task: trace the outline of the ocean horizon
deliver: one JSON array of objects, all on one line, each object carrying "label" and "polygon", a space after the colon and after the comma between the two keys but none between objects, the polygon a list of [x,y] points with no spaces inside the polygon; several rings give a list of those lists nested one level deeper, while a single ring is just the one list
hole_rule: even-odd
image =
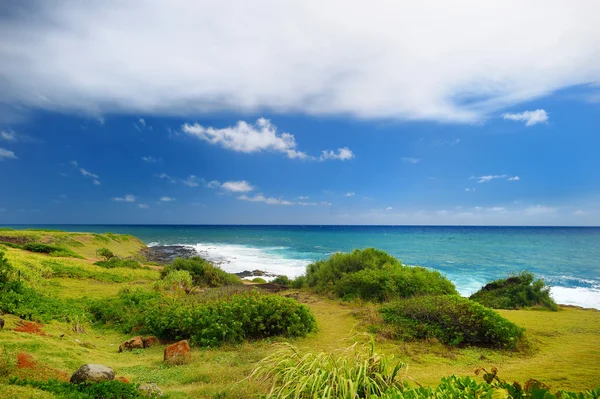
[{"label": "ocean horizon", "polygon": [[258,269],[267,272],[295,277],[304,273],[306,265],[337,252],[347,252],[357,248],[374,247],[388,252],[406,264],[423,266],[440,271],[454,282],[462,295],[468,296],[489,281],[528,269],[551,286],[551,292],[557,303],[600,309],[600,227],[578,226],[444,226],[422,225],[417,226],[365,225],[174,225],[161,224],[99,225],[78,224],[58,225],[39,225],[5,225],[14,228],[37,228],[102,233],[107,231],[134,235],[150,246],[165,245],[183,245],[194,249],[200,256],[217,263],[227,272],[238,272]]}]

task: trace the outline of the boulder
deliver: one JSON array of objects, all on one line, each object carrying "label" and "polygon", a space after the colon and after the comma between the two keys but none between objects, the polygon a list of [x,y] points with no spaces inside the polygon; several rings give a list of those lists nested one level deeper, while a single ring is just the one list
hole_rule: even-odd
[{"label": "boulder", "polygon": [[160,341],[154,336],[151,336],[143,338],[143,347],[146,348],[160,344]]},{"label": "boulder", "polygon": [[125,350],[130,350],[140,348],[144,348],[144,344],[143,340],[141,336],[137,336],[135,337],[130,339],[122,343],[119,347],[118,353],[119,352],[120,353],[124,351]]},{"label": "boulder", "polygon": [[138,388],[142,396],[150,397],[153,398],[158,397],[162,397],[163,393],[161,389],[154,383],[142,383]]},{"label": "boulder", "polygon": [[189,344],[187,340],[183,340],[173,344],[167,346],[164,351],[164,361],[169,364],[185,364],[191,362],[191,350]]},{"label": "boulder", "polygon": [[114,380],[115,376],[114,371],[110,368],[106,366],[97,364],[85,364],[78,369],[70,378],[70,382],[74,384],[78,384],[88,382],[93,382],[110,381]]},{"label": "boulder", "polygon": [[4,319],[0,317],[0,329],[1,331],[4,327],[5,323]]}]

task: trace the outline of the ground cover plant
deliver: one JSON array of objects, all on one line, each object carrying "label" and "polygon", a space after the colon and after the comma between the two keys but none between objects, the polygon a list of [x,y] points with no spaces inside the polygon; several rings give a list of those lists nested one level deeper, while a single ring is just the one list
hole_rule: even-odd
[{"label": "ground cover plant", "polygon": [[137,260],[129,259],[121,259],[113,256],[107,260],[95,262],[94,265],[100,266],[104,268],[119,268],[140,269],[149,269],[146,267],[141,265]]},{"label": "ground cover plant", "polygon": [[161,271],[161,277],[164,277],[174,270],[184,270],[189,272],[192,277],[194,286],[205,287],[217,287],[225,285],[242,285],[240,278],[223,270],[200,257],[193,257],[188,259],[181,258],[177,258],[173,261]]},{"label": "ground cover plant", "polygon": [[83,259],[83,257],[77,254],[71,250],[63,247],[41,243],[33,242],[35,243],[28,243],[22,246],[22,249],[33,252],[44,253],[54,257],[67,257],[78,258]]},{"label": "ground cover plant", "polygon": [[518,274],[509,276],[504,279],[499,279],[488,283],[469,298],[490,308],[501,309],[517,309],[527,307],[543,307],[556,312],[559,308],[550,295],[550,288],[545,285],[544,281],[539,279],[535,280],[533,273],[525,271]]},{"label": "ground cover plant", "polygon": [[385,252],[372,248],[361,250],[355,250],[350,253],[335,253],[325,260],[321,260],[307,266],[305,282],[307,287],[321,294],[332,294],[343,299],[359,299],[382,302],[394,299],[426,294],[436,295],[445,294],[457,294],[456,289],[452,283],[438,272],[419,267],[412,267],[404,265],[398,260]]},{"label": "ground cover plant", "polygon": [[90,384],[72,384],[68,382],[52,379],[45,381],[39,381],[28,379],[11,378],[8,384],[20,386],[27,386],[51,393],[62,399],[132,399],[144,397],[138,390],[138,385],[126,383],[118,380],[110,381],[106,381]]},{"label": "ground cover plant", "polygon": [[395,337],[406,340],[416,339],[435,338],[446,344],[455,346],[464,344],[494,347],[506,349],[516,349],[525,330],[504,318],[494,311],[478,303],[459,296],[444,295],[442,296],[422,296],[398,300],[383,306],[380,311],[384,321],[393,327]]}]

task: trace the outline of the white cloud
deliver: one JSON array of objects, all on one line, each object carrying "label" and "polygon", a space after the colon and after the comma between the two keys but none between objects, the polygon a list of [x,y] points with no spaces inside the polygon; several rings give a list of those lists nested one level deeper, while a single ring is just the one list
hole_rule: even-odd
[{"label": "white cloud", "polygon": [[527,215],[539,215],[552,214],[556,212],[557,208],[540,205],[534,205],[536,206],[531,206],[525,209],[524,212]]},{"label": "white cloud", "polygon": [[497,207],[492,207],[488,209],[489,211],[496,212],[506,212],[506,208],[505,207],[495,206]]},{"label": "white cloud", "polygon": [[347,197],[351,197],[355,196],[355,193],[353,192],[349,192],[344,195]]},{"label": "white cloud", "polygon": [[12,142],[17,141],[17,137],[15,133],[11,131],[0,131],[0,139]]},{"label": "white cloud", "polygon": [[326,150],[322,151],[320,158],[321,161],[328,160],[339,160],[343,161],[351,159],[355,157],[354,153],[348,147],[339,148],[336,152],[332,150]]},{"label": "white cloud", "polygon": [[402,157],[401,160],[406,163],[417,164],[420,160],[419,158],[407,157]]},{"label": "white cloud", "polygon": [[94,186],[95,185],[101,185],[101,182],[99,180],[95,179],[93,181]]},{"label": "white cloud", "polygon": [[146,126],[146,123],[144,119],[142,118],[141,117],[138,121],[138,123],[142,126]]},{"label": "white cloud", "polygon": [[32,137],[23,134],[17,133],[11,130],[0,131],[0,140],[11,142],[16,142],[37,143],[41,143],[42,141]]},{"label": "white cloud", "polygon": [[221,187],[225,190],[232,192],[249,192],[254,190],[254,187],[246,181],[242,181],[229,181],[222,184]]},{"label": "white cloud", "polygon": [[159,201],[164,202],[170,202],[175,201],[175,198],[170,197],[166,196],[162,196],[164,197],[161,197]]},{"label": "white cloud", "polygon": [[[68,1],[40,3],[35,13],[23,11],[11,15],[12,19],[0,25],[0,37],[8,38],[0,49],[0,69],[3,80],[0,102],[50,109],[81,110],[99,115],[122,110],[134,113],[198,114],[222,110],[253,112],[264,109],[282,113],[339,114],[370,118],[390,118],[472,122],[493,112],[571,86],[600,81],[600,59],[597,52],[600,30],[596,20],[600,12],[600,2],[547,0],[541,13],[538,2],[460,0],[452,7],[439,7],[437,2],[386,2],[374,7],[371,3],[357,0],[282,2],[259,2],[248,8],[243,0],[212,3],[201,2],[121,1]],[[243,19],[243,24],[231,23]]]},{"label": "white cloud", "polygon": [[526,126],[532,126],[539,123],[548,123],[548,115],[546,111],[542,109],[539,109],[534,111],[525,111],[521,113],[505,113],[502,117],[506,120],[518,121],[522,121],[526,122]]},{"label": "white cloud", "polygon": [[477,190],[474,188],[465,188],[466,193],[467,192],[472,192]]},{"label": "white cloud", "polygon": [[392,210],[394,209],[390,206],[389,206],[385,209],[388,211]]},{"label": "white cloud", "polygon": [[238,199],[253,202],[263,202],[270,205],[294,205],[295,203],[293,202],[277,198],[270,197],[266,197],[261,194],[259,194],[252,197],[249,197],[245,195],[238,197]]},{"label": "white cloud", "polygon": [[75,167],[78,167],[78,165],[77,161],[70,161],[70,164]]},{"label": "white cloud", "polygon": [[576,216],[582,216],[586,214],[584,211],[580,210],[577,210],[573,212],[573,215]]},{"label": "white cloud", "polygon": [[[502,175],[488,175],[476,177],[477,176],[472,176],[468,179],[473,180],[477,180],[477,183],[485,183],[498,179],[505,179],[509,181],[518,181],[520,180],[519,176],[508,176],[504,174]],[[475,192],[475,189],[470,190]],[[465,191],[470,191],[467,189],[465,189]]]},{"label": "white cloud", "polygon": [[519,181],[520,179],[520,177],[518,176],[512,176],[514,177],[509,177],[508,180],[511,181]]},{"label": "white cloud", "polygon": [[159,160],[151,156],[145,156],[141,158],[144,161],[150,163],[155,163]]},{"label": "white cloud", "polygon": [[136,197],[135,196],[130,194],[126,194],[125,196],[121,197],[116,197],[112,198],[113,201],[120,202],[127,202],[132,203],[136,201]]},{"label": "white cloud", "polygon": [[209,188],[217,188],[221,186],[221,185],[220,181],[216,180],[213,180],[208,182],[207,181],[206,186]]},{"label": "white cloud", "polygon": [[176,183],[176,180],[167,174],[166,173],[163,173],[155,175],[155,177],[160,178],[158,179],[166,180],[171,183]]},{"label": "white cloud", "polygon": [[203,179],[196,178],[198,177],[194,175],[191,175],[182,181],[182,183],[190,187],[198,187],[203,181]]},{"label": "white cloud", "polygon": [[297,204],[303,206],[316,206],[319,204],[315,202],[300,201],[295,204]]},{"label": "white cloud", "polygon": [[197,123],[192,125],[185,123],[182,127],[183,132],[213,144],[219,145],[223,147],[237,152],[250,153],[265,151],[269,151],[285,153],[290,159],[304,159],[309,158],[307,154],[297,151],[294,135],[289,133],[278,133],[276,126],[266,119],[260,117],[254,125],[249,124],[243,121],[239,121],[236,125],[219,129],[211,127],[206,127],[202,126]]},{"label": "white cloud", "polygon": [[84,177],[90,177],[94,179],[98,179],[99,177],[98,175],[91,172],[83,168],[79,168],[80,172]]},{"label": "white cloud", "polygon": [[331,202],[323,201],[319,203],[322,205],[327,206],[331,206],[332,204]]},{"label": "white cloud", "polygon": [[147,209],[150,207],[146,204],[140,204],[142,203],[138,204],[138,207],[142,209]]},{"label": "white cloud", "polygon": [[6,159],[18,159],[14,152],[3,148],[0,148],[0,161]]},{"label": "white cloud", "polygon": [[310,198],[307,196],[301,196],[297,198],[300,200],[307,200]]}]

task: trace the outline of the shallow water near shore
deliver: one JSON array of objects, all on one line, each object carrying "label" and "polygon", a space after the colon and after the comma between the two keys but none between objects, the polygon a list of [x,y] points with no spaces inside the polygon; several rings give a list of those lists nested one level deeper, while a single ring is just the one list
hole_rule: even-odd
[{"label": "shallow water near shore", "polygon": [[202,256],[219,263],[223,269],[233,272],[256,269],[292,277],[303,274],[306,265],[315,260],[322,259],[337,251],[350,251],[356,248],[375,247],[386,251],[410,265],[419,265],[439,270],[455,283],[462,295],[469,295],[490,280],[503,277],[509,273],[527,269],[544,279],[552,288],[552,293],[558,303],[589,307],[600,308],[600,228],[576,227],[508,227],[422,226],[191,226],[159,225],[155,226],[123,225],[59,225],[43,227],[71,231],[110,232],[133,234],[149,245],[188,245]]}]

